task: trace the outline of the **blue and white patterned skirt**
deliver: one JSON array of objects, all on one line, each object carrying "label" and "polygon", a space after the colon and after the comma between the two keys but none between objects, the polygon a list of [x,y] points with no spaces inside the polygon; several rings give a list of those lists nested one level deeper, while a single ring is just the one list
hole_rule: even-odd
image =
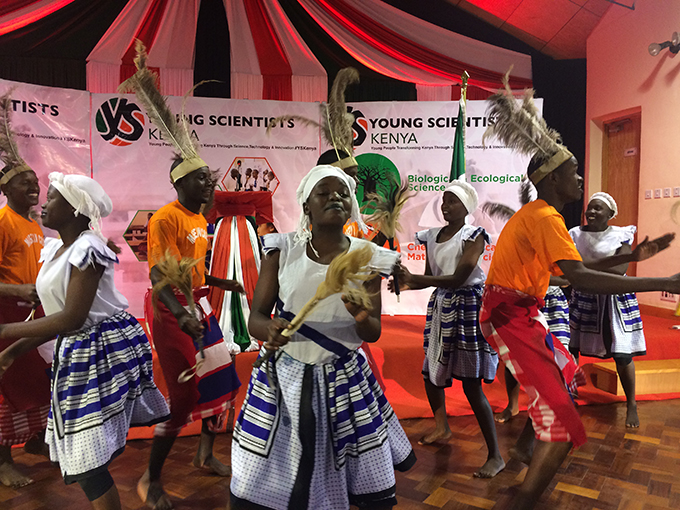
[{"label": "blue and white patterned skirt", "polygon": [[549,327],[550,332],[556,337],[565,348],[569,349],[570,339],[569,304],[561,288],[556,286],[549,287],[544,300],[545,304],[541,310],[545,317]]},{"label": "blue and white patterned skirt", "polygon": [[455,289],[436,288],[432,294],[428,303],[426,323],[424,333],[424,346],[425,356],[422,373],[436,387],[451,387],[453,378],[459,379],[468,378],[482,379],[490,384],[494,379],[498,365],[498,355],[486,341],[482,335],[479,323],[479,314],[483,289],[483,285],[477,285]]},{"label": "blue and white patterned skirt", "polygon": [[106,467],[112,459],[124,450],[129,426],[146,426],[168,420],[169,410],[165,400],[153,381],[151,348],[142,328],[134,317],[123,311],[100,323],[78,332],[57,339],[52,370],[52,399],[45,440],[49,447],[51,460],[59,463],[66,484],[95,474]]},{"label": "blue and white patterned skirt", "polygon": [[[636,296],[632,293],[617,295],[596,295],[573,291],[570,309],[570,316],[571,336],[570,349],[574,352],[579,352],[584,355],[603,358],[636,356],[646,354],[646,344],[643,329],[643,325]],[[603,332],[606,323],[611,330],[611,345],[607,345],[608,341]]]},{"label": "blue and white patterned skirt", "polygon": [[[416,461],[412,448],[393,410],[372,373],[363,353],[359,349],[325,365],[306,365],[281,352],[276,361],[267,363],[253,370],[247,394],[235,427],[232,448],[232,508],[236,509],[255,504],[258,508],[281,509],[295,508],[321,510],[347,509],[352,504],[392,501],[396,503],[394,470],[407,470]],[[269,385],[266,372],[267,364],[271,366],[270,370],[276,389]]]}]

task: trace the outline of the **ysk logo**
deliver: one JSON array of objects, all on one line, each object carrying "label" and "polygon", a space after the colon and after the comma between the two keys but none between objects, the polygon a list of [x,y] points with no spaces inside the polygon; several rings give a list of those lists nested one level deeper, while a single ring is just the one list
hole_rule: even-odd
[{"label": "ysk logo", "polygon": [[144,131],[145,120],[144,115],[139,107],[134,103],[130,102],[125,98],[112,98],[101,105],[97,111],[96,116],[96,128],[104,140],[116,146],[125,146],[129,145],[140,138]]},{"label": "ysk logo", "polygon": [[360,146],[364,142],[367,137],[368,127],[368,122],[361,111],[357,110],[353,110],[353,107],[349,106],[347,108],[348,112],[354,116],[355,120],[352,127],[353,129],[353,133],[354,147]]}]

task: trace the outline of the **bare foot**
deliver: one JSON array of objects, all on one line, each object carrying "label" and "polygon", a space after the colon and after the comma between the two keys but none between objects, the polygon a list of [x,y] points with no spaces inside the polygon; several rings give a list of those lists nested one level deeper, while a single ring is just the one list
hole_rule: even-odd
[{"label": "bare foot", "polygon": [[5,462],[0,465],[0,483],[13,489],[18,489],[33,483],[35,481],[30,478],[23,475],[17,471],[12,463]]},{"label": "bare foot", "polygon": [[44,456],[49,459],[49,448],[42,438],[35,436],[25,443],[24,448],[24,452],[34,455],[40,455]]},{"label": "bare foot", "polygon": [[509,457],[513,459],[528,465],[530,464],[532,458],[533,452],[528,451],[521,449],[516,446],[509,448],[508,453]]},{"label": "bare foot", "polygon": [[418,442],[418,444],[423,445],[427,445],[440,442],[447,442],[450,437],[451,437],[452,433],[450,429],[442,430],[436,428],[433,432],[422,437]]},{"label": "bare foot", "polygon": [[141,500],[150,508],[154,510],[173,510],[173,505],[169,497],[165,492],[160,481],[150,482],[148,472],[147,470],[137,484],[137,492]]},{"label": "bare foot", "polygon": [[210,472],[219,476],[226,477],[231,476],[232,472],[231,467],[221,462],[211,455],[202,461],[199,458],[198,453],[193,460],[193,465],[198,468],[204,469]]},{"label": "bare foot", "polygon": [[475,477],[482,478],[493,478],[501,471],[505,468],[505,463],[501,457],[489,458],[485,464],[476,472],[474,474]]},{"label": "bare foot", "polygon": [[519,413],[519,409],[512,409],[508,405],[502,412],[495,414],[494,418],[496,422],[500,423],[504,423],[509,421],[515,416]]},{"label": "bare foot", "polygon": [[637,412],[637,405],[633,404],[632,406],[628,406],[627,409],[626,423],[626,427],[631,428],[639,428],[640,424]]}]

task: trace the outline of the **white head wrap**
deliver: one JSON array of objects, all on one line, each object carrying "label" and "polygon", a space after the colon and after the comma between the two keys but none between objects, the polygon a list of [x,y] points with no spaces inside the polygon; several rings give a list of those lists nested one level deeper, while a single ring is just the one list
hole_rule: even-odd
[{"label": "white head wrap", "polygon": [[108,216],[112,211],[113,205],[111,200],[99,183],[87,176],[71,174],[67,175],[57,172],[51,172],[49,176],[50,185],[54,187],[75,210],[74,214],[77,216],[81,214],[90,219],[89,226],[94,232],[103,239],[105,239],[101,231],[101,218]]},{"label": "white head wrap", "polygon": [[[363,233],[367,232],[367,228],[361,217],[357,200],[355,195],[356,191],[356,184],[354,180],[338,168],[330,165],[318,165],[310,170],[310,172],[302,179],[296,193],[297,201],[301,208],[308,198],[312,190],[318,182],[327,177],[333,176],[338,178],[345,182],[350,191],[351,199],[351,211],[349,221],[356,222],[359,228]],[[312,236],[310,229],[310,217],[302,210],[295,237],[296,242],[306,242],[310,240]]]},{"label": "white head wrap", "polygon": [[461,180],[453,180],[445,190],[445,192],[450,192],[457,196],[463,204],[470,215],[478,206],[478,195],[474,187],[470,184]]},{"label": "white head wrap", "polygon": [[617,205],[615,201],[612,196],[604,192],[595,192],[590,198],[588,202],[589,203],[595,199],[599,200],[606,204],[613,213],[612,218],[616,217],[618,213]]}]

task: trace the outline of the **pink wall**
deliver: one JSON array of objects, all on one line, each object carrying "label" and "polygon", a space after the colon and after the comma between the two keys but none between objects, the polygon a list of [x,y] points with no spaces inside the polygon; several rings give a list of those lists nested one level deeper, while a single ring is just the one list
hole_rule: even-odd
[{"label": "pink wall", "polygon": [[[676,0],[637,0],[634,11],[613,4],[587,40],[587,101],[586,194],[601,190],[602,121],[611,119],[626,111],[640,111],[642,121],[640,154],[641,160],[638,230],[640,239],[647,235],[651,237],[670,231],[678,232],[679,238],[673,247],[651,260],[638,264],[638,276],[666,276],[680,271],[680,227],[671,220],[671,208],[680,198],[668,198],[645,200],[645,190],[650,189],[680,186],[680,54],[674,56],[666,49],[658,57],[652,57],[647,50],[649,43],[668,41],[674,31],[680,31],[680,3]],[[659,292],[639,295],[640,303],[667,308],[675,307],[672,303],[661,301]]]}]

